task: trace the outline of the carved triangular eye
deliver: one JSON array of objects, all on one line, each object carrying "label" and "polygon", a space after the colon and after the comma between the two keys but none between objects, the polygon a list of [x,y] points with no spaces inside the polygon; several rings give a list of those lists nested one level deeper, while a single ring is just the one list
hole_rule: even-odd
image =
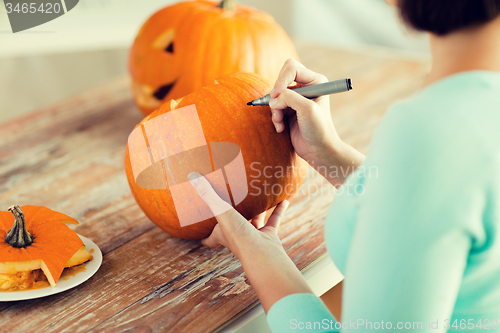
[{"label": "carved triangular eye", "polygon": [[165,49],[166,52],[173,53],[174,51],[174,46],[172,41]]},{"label": "carved triangular eye", "polygon": [[168,29],[162,33],[153,41],[152,46],[155,49],[159,50],[163,50],[170,53],[173,53],[173,43],[175,35],[175,31],[173,28],[169,28],[171,29]]}]

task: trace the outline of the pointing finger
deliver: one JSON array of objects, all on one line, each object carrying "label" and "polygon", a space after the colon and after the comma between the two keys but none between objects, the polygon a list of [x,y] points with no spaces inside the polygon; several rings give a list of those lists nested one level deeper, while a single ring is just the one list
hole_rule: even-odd
[{"label": "pointing finger", "polygon": [[268,220],[265,227],[273,227],[278,231],[280,225],[281,219],[289,205],[289,203],[286,199],[277,206]]},{"label": "pointing finger", "polygon": [[220,198],[206,178],[197,172],[192,172],[187,176],[190,182],[203,200],[209,207],[214,215],[217,216],[233,208],[232,206],[221,198]]},{"label": "pointing finger", "polygon": [[221,198],[219,196],[205,177],[196,172],[191,172],[187,177],[205,203],[208,205],[221,227],[234,235],[240,235],[249,232],[254,232],[255,230],[249,222],[237,211],[228,203]]}]

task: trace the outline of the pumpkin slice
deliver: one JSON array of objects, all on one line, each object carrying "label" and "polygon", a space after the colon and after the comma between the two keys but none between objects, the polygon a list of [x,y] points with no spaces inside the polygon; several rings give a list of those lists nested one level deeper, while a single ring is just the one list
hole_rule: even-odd
[{"label": "pumpkin slice", "polygon": [[35,206],[26,206],[20,207],[16,205],[9,208],[9,212],[0,211],[0,274],[14,274],[41,269],[52,287],[54,287],[59,279],[64,268],[80,264],[91,259],[91,255],[86,250],[82,241],[75,232],[65,225],[66,223],[79,224],[76,220],[64,214],[56,212],[45,207]]},{"label": "pumpkin slice", "polygon": [[65,264],[65,268],[76,266],[86,262],[92,259],[92,256],[86,249],[84,244]]}]

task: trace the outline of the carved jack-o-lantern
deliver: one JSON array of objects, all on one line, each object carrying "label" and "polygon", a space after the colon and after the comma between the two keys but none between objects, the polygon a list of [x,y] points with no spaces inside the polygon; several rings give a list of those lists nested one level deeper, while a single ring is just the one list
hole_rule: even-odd
[{"label": "carved jack-o-lantern", "polygon": [[276,79],[285,60],[289,58],[298,58],[291,40],[270,15],[247,6],[235,5],[232,0],[224,0],[220,2],[198,0],[178,3],[162,9],[151,16],[141,28],[131,48],[129,58],[129,70],[132,77],[134,100],[146,116],[158,108],[165,101],[182,97],[204,86],[213,84],[214,79],[223,75],[240,71],[253,72],[272,82]]}]

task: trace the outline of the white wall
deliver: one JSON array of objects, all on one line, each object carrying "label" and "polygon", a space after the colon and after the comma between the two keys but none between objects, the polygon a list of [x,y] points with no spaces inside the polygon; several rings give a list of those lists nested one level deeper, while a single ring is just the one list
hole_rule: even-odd
[{"label": "white wall", "polygon": [[427,37],[423,34],[408,30],[400,20],[396,9],[390,6],[383,0],[293,0],[292,24],[292,33],[295,37],[334,46],[353,47],[368,44],[405,50],[424,54],[429,52]]}]

